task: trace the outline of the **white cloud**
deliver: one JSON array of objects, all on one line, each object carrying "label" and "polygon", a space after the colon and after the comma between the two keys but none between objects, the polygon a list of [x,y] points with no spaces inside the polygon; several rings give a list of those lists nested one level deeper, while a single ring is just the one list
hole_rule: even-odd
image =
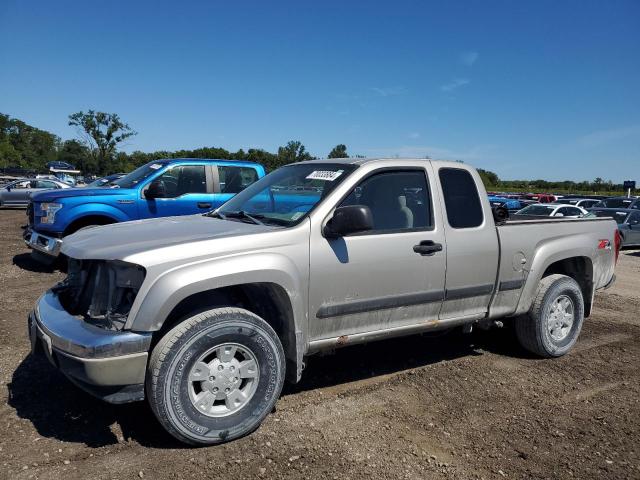
[{"label": "white cloud", "polygon": [[468,52],[464,52],[459,55],[459,59],[460,63],[468,67],[469,67],[473,66],[478,59],[480,54],[476,51],[466,51]]},{"label": "white cloud", "polygon": [[406,136],[411,139],[416,139],[420,138],[420,133],[418,132],[411,132]]},{"label": "white cloud", "polygon": [[640,138],[640,124],[636,124],[628,126],[612,129],[602,130],[596,131],[580,137],[576,140],[578,145],[584,147],[597,147],[611,142],[616,140],[620,140],[631,137]]},{"label": "white cloud", "polygon": [[371,91],[380,96],[385,97],[392,96],[401,95],[406,93],[406,88],[402,86],[394,86],[390,87],[371,87]]},{"label": "white cloud", "polygon": [[443,92],[451,92],[456,89],[463,86],[470,84],[470,80],[465,78],[455,78],[450,82],[446,84],[445,84],[440,87]]}]

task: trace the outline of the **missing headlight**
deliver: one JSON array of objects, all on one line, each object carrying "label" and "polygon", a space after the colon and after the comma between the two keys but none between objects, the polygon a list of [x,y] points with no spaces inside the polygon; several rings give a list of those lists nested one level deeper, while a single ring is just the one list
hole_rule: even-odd
[{"label": "missing headlight", "polygon": [[68,276],[64,281],[54,287],[53,291],[58,294],[60,302],[67,312],[76,316],[80,316],[86,321],[102,328],[113,330],[122,330],[126,321],[132,305],[145,276],[145,270],[141,266],[120,261],[88,260],[81,260],[69,259],[68,268]]}]

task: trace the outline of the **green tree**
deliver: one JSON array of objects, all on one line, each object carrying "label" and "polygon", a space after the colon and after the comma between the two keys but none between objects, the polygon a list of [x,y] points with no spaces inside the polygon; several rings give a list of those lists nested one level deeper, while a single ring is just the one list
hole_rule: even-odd
[{"label": "green tree", "polygon": [[70,163],[80,170],[84,173],[96,172],[96,166],[92,161],[91,155],[87,147],[80,142],[72,139],[64,141],[58,151],[57,156],[58,160]]},{"label": "green tree", "polygon": [[309,160],[313,158],[306,150],[305,146],[299,141],[289,141],[286,146],[279,146],[277,156],[278,166],[301,161]]},{"label": "green tree", "polygon": [[347,147],[343,144],[338,144],[332,149],[328,155],[328,158],[332,159],[335,158],[348,158],[349,156],[347,152]]},{"label": "green tree", "polygon": [[82,140],[89,150],[97,165],[97,169],[100,174],[108,173],[109,169],[109,164],[114,158],[118,144],[131,137],[138,134],[125,123],[115,113],[111,114],[103,112],[97,112],[89,109],[86,113],[82,111],[69,115],[69,125],[76,127]]}]

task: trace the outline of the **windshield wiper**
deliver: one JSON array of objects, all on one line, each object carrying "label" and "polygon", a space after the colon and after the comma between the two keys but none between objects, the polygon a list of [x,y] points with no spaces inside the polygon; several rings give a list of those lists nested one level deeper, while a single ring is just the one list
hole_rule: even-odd
[{"label": "windshield wiper", "polygon": [[226,219],[226,215],[224,215],[217,210],[215,210],[202,214],[205,216],[223,219],[224,220]]},{"label": "windshield wiper", "polygon": [[[252,215],[242,210],[236,211],[226,212],[224,215],[229,218],[247,219],[257,225],[264,225],[264,223],[257,218],[265,218],[259,214]],[[219,212],[215,212],[219,215],[223,215]]]}]

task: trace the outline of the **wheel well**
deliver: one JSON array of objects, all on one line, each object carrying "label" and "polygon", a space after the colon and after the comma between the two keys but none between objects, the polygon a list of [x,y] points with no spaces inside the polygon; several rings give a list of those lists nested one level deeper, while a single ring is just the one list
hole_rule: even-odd
[{"label": "wheel well", "polygon": [[75,220],[65,229],[63,236],[66,236],[76,232],[80,229],[88,226],[99,225],[105,225],[117,222],[109,217],[101,215],[88,215]]},{"label": "wheel well", "polygon": [[282,343],[286,358],[287,366],[286,370],[288,379],[295,382],[297,378],[297,352],[295,326],[293,311],[291,303],[285,289],[279,285],[273,283],[260,282],[232,286],[200,292],[183,299],[169,314],[160,330],[154,334],[154,344],[162,338],[166,332],[179,323],[196,314],[216,307],[231,306],[243,308],[261,317],[273,328]]},{"label": "wheel well", "polygon": [[590,315],[592,304],[593,282],[593,274],[592,263],[590,259],[586,257],[572,257],[555,262],[548,266],[543,275],[543,278],[552,274],[562,274],[573,278],[579,285],[583,294],[584,302],[585,318]]}]

